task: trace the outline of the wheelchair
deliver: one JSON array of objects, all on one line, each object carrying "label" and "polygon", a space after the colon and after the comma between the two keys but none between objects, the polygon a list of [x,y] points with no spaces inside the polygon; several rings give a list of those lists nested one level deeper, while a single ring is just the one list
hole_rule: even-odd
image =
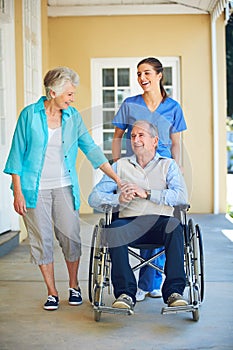
[{"label": "wheelchair", "polygon": [[[194,223],[193,218],[187,219],[187,213],[189,209],[189,205],[183,205],[174,207],[174,216],[179,219],[183,228],[184,240],[184,266],[186,277],[186,285],[184,293],[188,302],[188,306],[166,307],[162,307],[161,314],[167,314],[185,312],[191,312],[193,321],[199,321],[199,308],[204,299],[204,257],[202,235],[199,225]],[[112,207],[108,205],[103,206],[104,217],[100,218],[99,223],[95,225],[92,236],[89,265],[88,291],[89,299],[93,307],[94,317],[94,321],[100,321],[102,312],[105,313],[123,314],[128,315],[132,314],[132,310],[126,309],[119,309],[105,305],[104,299],[107,294],[112,294],[111,275],[111,260],[104,232],[105,229],[116,216]],[[137,264],[130,265],[134,272],[147,265],[163,273],[163,270],[152,261],[165,253],[165,249],[159,245],[153,245],[130,245],[128,248],[128,253],[137,260]],[[158,247],[162,248],[159,252],[148,259],[145,259],[135,252],[136,249],[153,249]]]}]

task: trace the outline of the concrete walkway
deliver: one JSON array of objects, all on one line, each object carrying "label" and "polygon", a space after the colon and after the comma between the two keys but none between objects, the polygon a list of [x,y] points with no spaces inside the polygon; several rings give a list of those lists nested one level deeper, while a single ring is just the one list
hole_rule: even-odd
[{"label": "concrete walkway", "polygon": [[190,313],[186,313],[163,315],[159,314],[164,305],[161,299],[146,298],[144,302],[138,303],[135,308],[135,315],[131,316],[108,314],[102,314],[100,322],[94,322],[93,317],[93,312],[87,296],[87,287],[89,256],[89,247],[94,224],[98,222],[98,215],[82,215],[82,226],[83,254],[80,270],[80,282],[84,302],[80,307],[69,306],[67,301],[68,293],[67,274],[59,246],[55,248],[55,269],[57,284],[60,295],[60,308],[56,311],[50,312],[43,310],[42,306],[46,298],[46,290],[38,267],[33,265],[29,261],[29,250],[28,241],[24,242],[12,252],[0,259],[0,350],[24,350],[33,349],[48,350],[71,350],[78,349],[103,350],[107,349],[128,350],[191,350],[195,349],[208,350],[233,350],[233,242],[222,233],[222,229],[232,237],[233,224],[226,219],[224,215],[192,215],[194,221],[200,225],[203,233],[205,253],[205,261],[206,289],[205,300],[200,309],[200,322],[194,322]]}]

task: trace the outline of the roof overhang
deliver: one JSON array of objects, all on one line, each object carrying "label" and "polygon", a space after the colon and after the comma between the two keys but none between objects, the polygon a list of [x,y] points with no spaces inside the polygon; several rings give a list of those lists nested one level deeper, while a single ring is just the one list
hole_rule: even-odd
[{"label": "roof overhang", "polygon": [[223,12],[225,8],[228,8],[233,1],[225,0],[192,0],[168,1],[156,0],[137,0],[133,1],[127,0],[104,0],[100,1],[92,0],[48,0],[48,16],[52,17],[69,16],[110,16],[117,15],[121,16],[126,15],[172,15],[181,14],[185,15],[190,14],[194,15],[205,14],[212,14],[215,19]]}]

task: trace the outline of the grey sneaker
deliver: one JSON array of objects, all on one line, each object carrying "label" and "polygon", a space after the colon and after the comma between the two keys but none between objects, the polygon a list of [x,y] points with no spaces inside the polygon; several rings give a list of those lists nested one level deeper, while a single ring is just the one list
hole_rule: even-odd
[{"label": "grey sneaker", "polygon": [[112,306],[113,308],[128,309],[132,311],[133,313],[134,303],[131,297],[126,294],[122,294],[113,302]]},{"label": "grey sneaker", "polygon": [[168,307],[186,306],[188,305],[188,303],[183,297],[183,296],[178,293],[172,293],[169,297],[167,301]]}]

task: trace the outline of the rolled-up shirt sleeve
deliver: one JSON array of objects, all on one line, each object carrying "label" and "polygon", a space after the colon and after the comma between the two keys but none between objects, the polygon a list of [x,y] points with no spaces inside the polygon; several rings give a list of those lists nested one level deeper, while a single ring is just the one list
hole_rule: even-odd
[{"label": "rolled-up shirt sleeve", "polygon": [[89,133],[80,115],[81,114],[78,114],[79,118],[78,125],[77,124],[78,134],[78,145],[87,158],[95,169],[99,168],[102,164],[108,161],[101,149],[94,141],[90,134]]},{"label": "rolled-up shirt sleeve", "polygon": [[[93,189],[88,198],[88,202],[91,207],[99,211],[103,211],[102,205],[110,205],[113,207],[115,207],[119,205],[119,193],[116,193],[117,187],[115,181],[110,178],[106,175],[103,175],[102,179],[100,181]],[[112,167],[115,172],[117,172],[117,166],[115,162],[112,166]]]}]

